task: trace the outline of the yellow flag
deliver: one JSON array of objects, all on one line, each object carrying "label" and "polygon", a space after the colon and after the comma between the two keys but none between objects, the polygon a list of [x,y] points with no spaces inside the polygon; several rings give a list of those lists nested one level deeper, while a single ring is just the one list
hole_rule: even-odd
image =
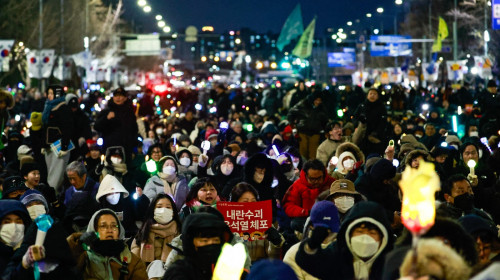
[{"label": "yellow flag", "polygon": [[441,17],[439,17],[439,21],[437,38],[432,47],[432,51],[433,53],[438,52],[440,52],[442,48],[442,40],[443,40],[448,37],[448,30],[447,25],[443,18]]},{"label": "yellow flag", "polygon": [[312,55],[313,42],[315,29],[316,16],[308,26],[300,38],[295,48],[293,49],[292,54],[300,58],[304,59]]}]

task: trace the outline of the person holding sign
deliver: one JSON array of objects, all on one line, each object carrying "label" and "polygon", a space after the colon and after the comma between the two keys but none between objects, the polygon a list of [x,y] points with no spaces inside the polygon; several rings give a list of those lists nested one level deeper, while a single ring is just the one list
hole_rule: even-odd
[{"label": "person holding sign", "polygon": [[[250,241],[244,243],[250,255],[252,262],[262,259],[271,258],[276,259],[280,259],[281,248],[285,241],[284,237],[272,225],[265,233],[265,239],[261,239]],[[238,184],[231,190],[230,202],[239,202],[250,203],[258,201],[258,194],[256,189],[248,183],[243,182]]]}]

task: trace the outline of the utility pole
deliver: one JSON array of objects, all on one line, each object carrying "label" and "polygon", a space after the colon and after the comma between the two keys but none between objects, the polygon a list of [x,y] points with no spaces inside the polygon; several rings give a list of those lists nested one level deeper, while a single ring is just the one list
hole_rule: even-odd
[{"label": "utility pole", "polygon": [[[43,46],[43,0],[39,0],[39,42],[38,51],[35,55],[35,56],[37,60],[41,60],[41,54]],[[44,89],[42,73],[42,61],[38,61],[38,67],[39,81],[40,81],[39,85],[39,89],[42,94],[44,90]]]}]

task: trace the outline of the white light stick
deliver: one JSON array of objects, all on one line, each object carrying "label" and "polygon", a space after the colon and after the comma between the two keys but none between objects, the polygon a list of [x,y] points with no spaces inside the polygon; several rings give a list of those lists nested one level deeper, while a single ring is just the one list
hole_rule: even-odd
[{"label": "white light stick", "polygon": [[474,166],[475,168],[476,163],[475,161],[471,159],[471,160],[468,161],[467,164],[469,166],[470,170],[470,174],[473,176],[475,175],[474,170]]},{"label": "white light stick", "polygon": [[207,152],[210,148],[210,142],[205,140],[205,142],[204,140],[201,144],[201,146],[203,150],[203,155],[206,155]]}]

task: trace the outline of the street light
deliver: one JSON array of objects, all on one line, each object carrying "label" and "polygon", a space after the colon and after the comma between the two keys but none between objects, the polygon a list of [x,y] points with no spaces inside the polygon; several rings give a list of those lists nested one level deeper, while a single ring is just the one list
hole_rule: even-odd
[{"label": "street light", "polygon": [[352,26],[353,22],[352,24],[352,21],[348,21],[347,24],[348,26]]},{"label": "street light", "polygon": [[147,13],[151,12],[152,9],[151,6],[147,5],[148,6],[144,6],[143,11]]},{"label": "street light", "polygon": [[140,7],[143,7],[147,5],[147,4],[146,0],[138,0],[137,3]]},{"label": "street light", "polygon": [[403,3],[403,1],[401,0],[395,0],[395,4],[398,5],[404,4]]},{"label": "street light", "polygon": [[166,26],[166,25],[165,21],[161,20],[162,21],[158,21],[157,26],[158,24],[158,27],[162,28]]},{"label": "street light", "polygon": [[383,13],[384,11],[385,10],[381,7],[380,7],[375,10],[379,13]]},{"label": "street light", "polygon": [[164,32],[167,33],[171,32],[171,27],[169,26],[165,26],[163,29]]},{"label": "street light", "polygon": [[161,20],[164,18],[160,15],[156,15],[156,17],[155,17],[157,21]]},{"label": "street light", "polygon": [[367,12],[366,17],[371,18],[372,16],[372,14],[371,13],[368,13]]}]

